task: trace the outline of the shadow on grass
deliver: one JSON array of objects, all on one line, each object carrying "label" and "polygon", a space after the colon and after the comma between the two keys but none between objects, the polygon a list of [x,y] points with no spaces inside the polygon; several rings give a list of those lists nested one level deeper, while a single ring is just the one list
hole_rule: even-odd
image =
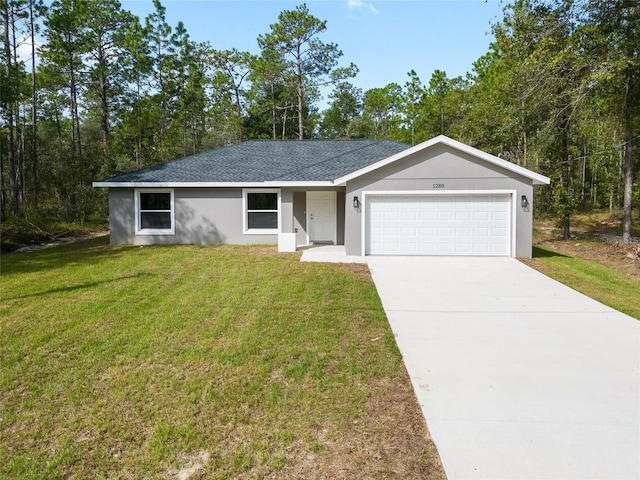
[{"label": "shadow on grass", "polygon": [[42,296],[51,294],[72,292],[78,290],[86,289],[106,284],[118,282],[123,280],[127,280],[150,276],[153,274],[145,273],[139,273],[131,275],[127,275],[111,279],[100,281],[83,283],[81,284],[55,288],[39,292],[11,297],[4,297],[4,300],[16,300]]},{"label": "shadow on grass", "polygon": [[550,258],[554,257],[571,258],[566,255],[556,251],[552,250],[536,245],[534,245],[532,251],[532,256],[535,260],[535,258]]},{"label": "shadow on grass", "polygon": [[7,254],[2,256],[1,272],[3,276],[18,273],[25,273],[42,271],[64,267],[69,265],[91,263],[96,265],[100,262],[120,255],[121,249],[109,246],[109,236],[105,236],[88,239],[84,239],[73,242],[34,251]]}]

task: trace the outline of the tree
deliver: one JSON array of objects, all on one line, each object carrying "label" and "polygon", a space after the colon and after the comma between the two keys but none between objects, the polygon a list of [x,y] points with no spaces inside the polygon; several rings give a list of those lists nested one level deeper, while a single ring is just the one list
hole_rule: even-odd
[{"label": "tree", "polygon": [[596,53],[597,59],[594,77],[599,83],[599,92],[606,96],[608,109],[622,126],[624,133],[624,181],[623,224],[622,243],[630,243],[631,236],[634,160],[634,117],[638,115],[640,108],[640,6],[637,2],[626,0],[613,0],[606,2],[590,0],[587,5],[588,23],[592,28],[588,32],[588,37],[592,42],[592,51]]},{"label": "tree", "polygon": [[353,121],[361,115],[363,104],[363,97],[362,90],[345,81],[337,84],[329,97],[333,100],[329,108],[323,112],[323,116],[320,126],[320,136],[324,138],[341,139],[353,138],[356,134],[351,129]]},{"label": "tree", "polygon": [[169,100],[173,114],[171,120],[175,121],[181,133],[182,152],[182,156],[187,156],[188,136],[189,127],[188,122],[189,112],[186,110],[191,106],[188,99],[187,86],[195,48],[195,44],[191,41],[183,22],[179,22],[171,37],[168,50],[170,55],[167,58],[168,71],[170,72],[168,88],[167,89],[170,96]]},{"label": "tree", "polygon": [[267,49],[262,51],[260,56],[253,59],[249,78],[251,82],[251,88],[248,94],[250,100],[249,113],[246,126],[254,137],[262,138],[268,130],[267,138],[278,139],[278,127],[279,125],[282,139],[289,138],[289,111],[294,110],[297,97],[293,81],[289,78],[285,59],[274,50]]},{"label": "tree", "polygon": [[94,0],[86,5],[88,7],[85,38],[87,42],[86,53],[91,67],[88,73],[89,80],[88,95],[97,99],[97,106],[101,135],[102,147],[105,157],[108,155],[112,105],[118,102],[123,92],[122,86],[125,80],[118,59],[126,54],[125,43],[127,36],[126,28],[133,23],[133,16],[128,12],[123,11],[118,0]]},{"label": "tree", "polygon": [[[152,61],[150,57],[150,48],[146,28],[142,26],[138,18],[134,17],[130,24],[126,26],[123,39],[124,53],[119,60],[126,85],[133,90],[132,95],[125,95],[125,103],[127,108],[123,109],[122,117],[130,117],[134,123],[135,141],[133,149],[135,160],[135,166],[139,169],[145,164],[145,150],[143,129],[144,119],[147,115],[142,103],[149,75],[152,69]],[[124,125],[130,123],[125,120],[120,123]]]},{"label": "tree", "polygon": [[446,72],[439,70],[435,70],[432,75],[427,92],[427,96],[432,99],[436,109],[438,132],[440,134],[445,134],[445,100],[447,95],[451,90],[450,82],[447,78]]},{"label": "tree", "polygon": [[39,23],[36,22],[37,18],[45,14],[46,10],[41,0],[28,0],[29,13],[28,28],[31,44],[31,120],[32,124],[31,139],[31,153],[33,192],[33,206],[36,211],[38,209],[39,201],[38,162],[37,149],[37,104],[38,100],[37,93],[37,76],[36,35],[40,29]]},{"label": "tree", "polygon": [[145,18],[146,26],[147,40],[151,54],[150,56],[152,68],[153,87],[157,93],[160,106],[159,127],[156,151],[160,154],[158,160],[162,162],[166,160],[166,153],[165,136],[167,125],[167,118],[168,104],[170,95],[168,86],[170,71],[170,63],[168,51],[171,37],[171,28],[166,21],[166,8],[162,6],[159,0],[153,0],[155,11]]},{"label": "tree", "polygon": [[355,76],[358,70],[353,63],[347,68],[338,68],[338,60],[343,54],[334,43],[325,44],[316,37],[326,30],[326,21],[321,21],[310,14],[306,4],[302,4],[295,9],[281,12],[278,18],[278,23],[272,24],[270,33],[259,36],[258,43],[263,50],[274,50],[286,60],[285,67],[288,72],[287,78],[294,79],[297,95],[298,129],[298,137],[301,141],[304,137],[304,119],[305,95],[315,87],[332,84]]},{"label": "tree", "polygon": [[[498,111],[504,119],[501,126],[505,143],[516,147],[514,139],[522,138],[525,153],[529,146],[530,132],[537,136],[537,148],[540,155],[549,159],[545,173],[556,178],[554,196],[556,212],[561,219],[564,239],[570,238],[570,218],[577,205],[577,201],[574,189],[574,158],[579,151],[575,126],[579,122],[589,84],[588,75],[590,64],[587,56],[583,55],[575,33],[579,24],[574,0],[562,0],[552,3],[541,0],[519,0],[505,8],[505,17],[502,23],[494,26],[496,41],[493,47],[496,51],[499,64],[502,68],[501,82],[496,85],[510,93],[505,95],[495,92],[503,102]],[[520,148],[508,148],[510,160],[517,159],[521,154]]]},{"label": "tree", "polygon": [[[3,41],[3,55],[4,67],[1,78],[1,107],[6,124],[7,132],[7,154],[9,170],[10,212],[13,216],[18,213],[19,199],[19,184],[17,167],[16,136],[16,118],[14,109],[20,93],[20,86],[24,73],[16,59],[15,36],[11,34],[16,29],[16,4],[7,0],[3,0],[0,6],[2,11]],[[4,175],[2,181],[2,216],[4,220],[5,213]]]},{"label": "tree", "polygon": [[370,126],[370,131],[367,136],[376,140],[389,137],[390,134],[395,127],[400,124],[400,103],[402,96],[402,89],[397,83],[391,83],[382,88],[376,88],[366,91],[364,95],[364,104],[363,121]]},{"label": "tree", "polygon": [[416,145],[416,129],[420,114],[420,110],[419,106],[425,93],[424,87],[420,79],[414,69],[407,73],[409,80],[405,83],[403,95],[404,99],[402,107],[402,111],[410,132],[410,141],[411,145]]},{"label": "tree", "polygon": [[237,131],[236,141],[243,141],[242,122],[246,105],[246,89],[243,85],[251,72],[251,66],[255,60],[253,56],[247,52],[242,52],[236,49],[220,51],[212,50],[213,65],[218,71],[220,75],[219,79],[221,87],[230,92],[233,97],[233,102],[235,106],[235,124],[233,129]]},{"label": "tree", "polygon": [[210,67],[209,58],[210,46],[206,43],[200,43],[193,46],[187,72],[187,81],[185,89],[185,94],[181,102],[184,113],[184,118],[190,130],[191,150],[194,154],[200,152],[204,146],[204,142],[207,131],[208,108],[210,101],[207,92],[207,85],[209,84],[208,73]]},{"label": "tree", "polygon": [[83,56],[88,50],[87,36],[84,27],[88,20],[88,2],[84,0],[55,0],[51,6],[50,13],[45,22],[46,28],[47,43],[43,53],[44,62],[50,76],[59,77],[60,83],[68,85],[69,110],[71,119],[70,138],[70,155],[72,160],[78,155],[82,155],[82,147],[80,127],[79,106],[81,83],[84,65]]}]

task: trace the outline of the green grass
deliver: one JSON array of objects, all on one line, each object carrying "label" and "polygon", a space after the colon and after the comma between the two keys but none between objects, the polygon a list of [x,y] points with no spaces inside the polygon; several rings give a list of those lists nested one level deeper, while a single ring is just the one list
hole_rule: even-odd
[{"label": "green grass", "polygon": [[300,263],[298,254],[276,254],[272,248],[171,246],[157,247],[108,246],[108,236],[26,254],[15,254],[2,258],[1,299],[0,478],[164,478],[181,466],[185,458],[206,450],[212,457],[201,472],[207,478],[260,478],[309,453],[322,453],[324,439],[339,435],[340,425],[363,414],[365,399],[374,394],[378,379],[397,377],[401,360],[374,286],[363,270],[336,265]]},{"label": "green grass", "polygon": [[540,246],[533,246],[533,259],[530,264],[556,280],[584,294],[633,317],[640,319],[640,281],[614,269],[597,263],[562,254]]}]

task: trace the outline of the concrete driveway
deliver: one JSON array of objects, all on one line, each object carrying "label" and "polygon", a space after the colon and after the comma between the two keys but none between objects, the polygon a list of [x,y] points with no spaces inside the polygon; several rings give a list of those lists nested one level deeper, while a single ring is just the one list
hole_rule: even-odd
[{"label": "concrete driveway", "polygon": [[640,322],[578,293],[511,258],[367,257],[371,272],[449,480],[468,479],[580,479],[640,479]]}]

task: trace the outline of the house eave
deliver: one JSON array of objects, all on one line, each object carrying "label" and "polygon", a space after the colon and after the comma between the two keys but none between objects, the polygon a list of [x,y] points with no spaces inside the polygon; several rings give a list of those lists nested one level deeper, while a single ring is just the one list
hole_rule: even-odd
[{"label": "house eave", "polygon": [[332,187],[336,184],[331,181],[289,181],[279,182],[275,181],[261,182],[119,182],[99,181],[92,183],[93,187],[98,188],[262,188],[303,187]]}]

